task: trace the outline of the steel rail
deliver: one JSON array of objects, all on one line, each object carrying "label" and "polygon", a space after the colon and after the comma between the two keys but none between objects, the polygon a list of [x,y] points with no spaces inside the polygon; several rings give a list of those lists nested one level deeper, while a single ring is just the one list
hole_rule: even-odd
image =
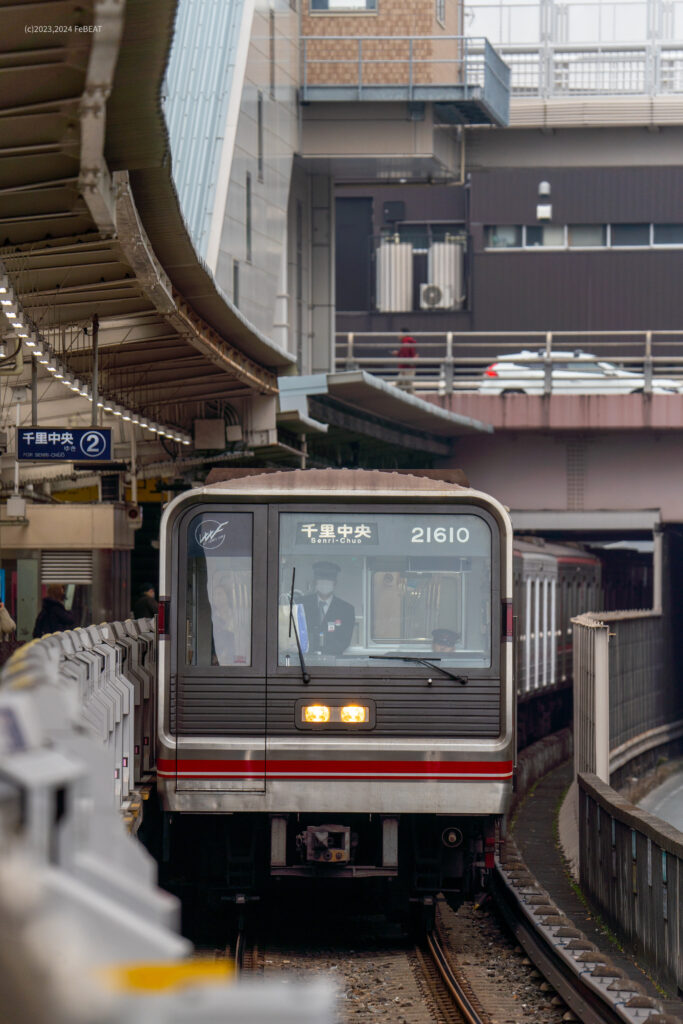
[{"label": "steel rail", "polygon": [[243,971],[244,965],[245,943],[245,937],[244,928],[239,929],[235,942],[233,959],[234,963],[235,973],[239,975]]},{"label": "steel rail", "polygon": [[427,946],[440,977],[466,1024],[486,1024],[482,1018],[474,1008],[455,975],[441,944],[441,940],[437,930],[433,930],[428,933],[426,938]]}]

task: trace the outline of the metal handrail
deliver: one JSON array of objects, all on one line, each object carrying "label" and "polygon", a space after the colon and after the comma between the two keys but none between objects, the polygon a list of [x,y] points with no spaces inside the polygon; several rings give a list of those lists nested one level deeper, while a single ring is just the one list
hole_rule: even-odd
[{"label": "metal handrail", "polygon": [[[629,330],[578,332],[569,331],[455,332],[414,332],[419,354],[411,360],[397,354],[397,334],[388,332],[337,332],[335,369],[339,371],[364,369],[390,382],[396,382],[407,363],[414,376],[415,390],[437,390],[441,395],[458,391],[479,391],[485,369],[504,353],[523,348],[543,355],[537,367],[544,370],[543,393],[553,394],[553,353],[571,348],[581,351],[586,363],[615,362],[620,367],[641,370],[643,374],[643,393],[650,394],[664,376],[683,387],[683,330],[641,331]],[[603,351],[589,353],[584,351],[584,346]],[[537,371],[527,379],[538,381]],[[525,374],[519,373],[516,379],[525,379]]]},{"label": "metal handrail", "polygon": [[[308,35],[301,38],[303,54],[303,82],[304,88],[311,84],[308,71],[310,65],[356,65],[358,69],[357,82],[345,83],[360,88],[370,83],[363,81],[363,68],[369,65],[408,65],[407,81],[411,87],[421,83],[416,81],[415,65],[454,65],[460,70],[468,68],[468,63],[482,68],[481,56],[485,58],[484,66],[490,66],[491,73],[502,85],[508,86],[509,72],[504,62],[485,37],[450,36],[444,35],[418,36],[394,36],[372,35],[353,37],[341,35]],[[441,48],[446,44],[455,44],[455,54],[444,57],[437,57],[432,54],[422,57],[415,55],[416,43],[436,44]],[[346,44],[343,50],[349,50],[349,56],[338,55],[321,57],[310,56],[311,44],[327,44],[336,42]],[[363,49],[364,43],[375,44],[389,42],[394,50],[405,44],[407,48],[407,54],[403,56],[390,55],[368,56],[367,50]],[[445,83],[425,83],[430,84],[454,84],[452,79]],[[351,54],[351,47],[355,43],[355,51]],[[460,80],[465,85],[466,76]]]}]

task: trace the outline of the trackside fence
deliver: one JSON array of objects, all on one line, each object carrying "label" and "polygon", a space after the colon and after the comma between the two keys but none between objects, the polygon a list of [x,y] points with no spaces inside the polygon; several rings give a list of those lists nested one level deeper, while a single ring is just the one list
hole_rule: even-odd
[{"label": "trackside fence", "polygon": [[180,905],[175,897],[157,887],[155,861],[133,835],[153,765],[156,640],[152,620],[137,620],[78,629],[42,638],[21,647],[6,664],[0,680],[0,935],[0,984],[3,1024],[149,1024],[150,1020],[202,1024],[220,1020],[269,1021],[273,1024],[333,1024],[335,991],[323,980],[286,985],[276,982],[232,985],[230,961],[191,959],[192,944],[179,935]]},{"label": "trackside fence", "polygon": [[679,741],[683,733],[683,697],[673,682],[674,677],[667,637],[667,619],[656,610],[585,614],[572,620],[574,633],[574,711],[575,771],[578,787],[580,878],[583,889],[663,982],[683,988],[683,921],[681,917],[681,888],[683,884],[683,833],[629,803],[609,786],[622,769],[654,762],[658,750]]}]

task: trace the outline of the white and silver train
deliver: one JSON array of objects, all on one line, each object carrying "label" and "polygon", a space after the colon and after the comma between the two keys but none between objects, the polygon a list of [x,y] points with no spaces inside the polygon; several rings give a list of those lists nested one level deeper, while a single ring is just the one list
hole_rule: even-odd
[{"label": "white and silver train", "polygon": [[167,507],[162,521],[159,635],[158,786],[164,818],[163,846],[169,879],[195,878],[214,893],[250,894],[283,877],[378,880],[410,898],[427,900],[440,889],[460,898],[478,889],[492,865],[495,843],[511,798],[515,752],[512,632],[513,542],[510,518],[498,500],[468,487],[412,475],[362,470],[308,470],[253,474],[183,493]]}]

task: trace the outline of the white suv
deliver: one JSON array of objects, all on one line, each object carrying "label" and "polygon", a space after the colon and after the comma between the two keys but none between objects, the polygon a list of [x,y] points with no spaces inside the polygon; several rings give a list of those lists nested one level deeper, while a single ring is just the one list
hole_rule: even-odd
[{"label": "white suv", "polygon": [[[577,351],[551,351],[551,389],[553,394],[626,394],[643,392],[645,383],[642,373],[622,369],[593,355]],[[501,355],[486,369],[478,387],[481,393],[499,395],[508,393],[543,394],[545,378],[545,350],[524,350],[517,353]],[[652,392],[658,394],[679,393],[682,385],[673,379],[653,378]]]}]

